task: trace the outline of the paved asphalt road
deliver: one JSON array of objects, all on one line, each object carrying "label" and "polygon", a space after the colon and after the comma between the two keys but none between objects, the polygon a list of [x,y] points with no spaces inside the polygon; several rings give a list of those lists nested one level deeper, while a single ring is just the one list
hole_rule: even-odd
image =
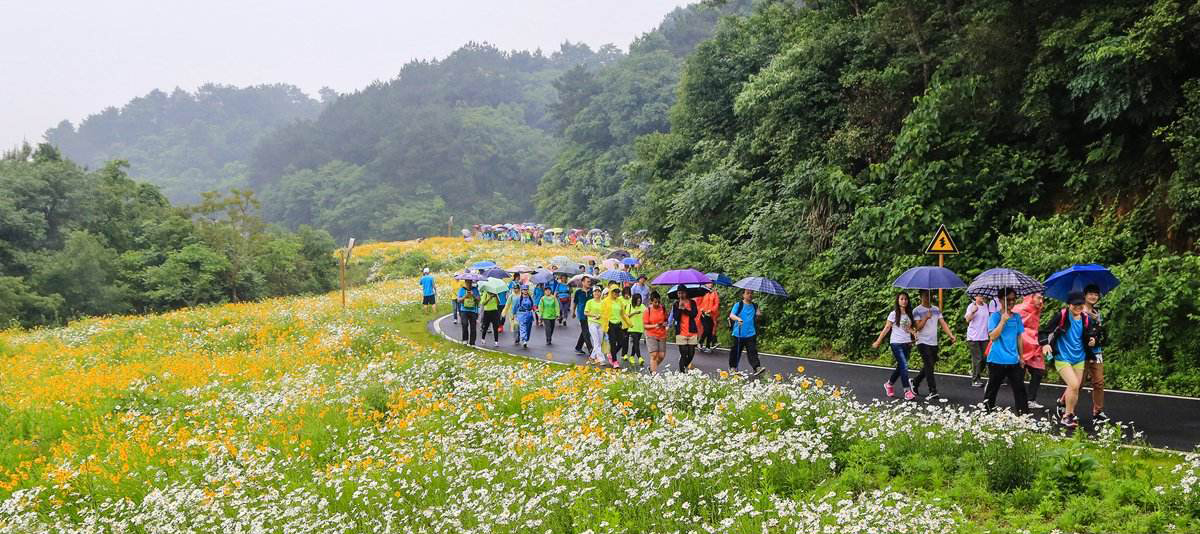
[{"label": "paved asphalt road", "polygon": [[[1200,399],[1115,391],[1106,391],[1105,410],[1114,420],[1132,424],[1133,428],[1144,433],[1144,438],[1151,446],[1188,451],[1193,450],[1200,442]],[[761,354],[761,362],[768,369],[767,376],[777,373],[789,375],[802,365],[807,376],[821,377],[828,383],[842,386],[852,391],[859,400],[886,399],[882,385],[890,375],[891,369],[859,364],[776,355]],[[490,332],[487,340],[478,340],[478,347],[545,360],[547,353],[552,353],[554,362],[584,364],[586,359],[573,351],[579,333],[578,320],[568,320],[567,325],[556,327],[552,345],[547,346],[543,328],[535,327],[526,350],[514,343],[513,333],[508,328],[500,336],[499,347],[494,347]],[[972,405],[982,401],[983,389],[972,387],[968,376],[937,373],[938,390],[945,402]],[[718,349],[711,353],[697,353],[693,366],[711,374],[728,368],[728,351]],[[461,327],[448,315],[430,322],[428,328],[454,341],[461,341]],[[1080,429],[1092,429],[1090,390],[1085,389],[1077,409],[1081,422]],[[1062,386],[1047,384],[1040,389],[1038,401],[1049,407],[1061,393]],[[679,356],[676,346],[670,344],[664,365],[658,372],[676,372]],[[1012,391],[1006,386],[1001,389],[998,399],[998,406],[1012,406]],[[749,371],[749,366],[743,354],[741,371]],[[922,393],[927,392],[927,386],[922,383]],[[643,344],[642,355],[648,355]],[[914,378],[916,371],[909,370]]]}]

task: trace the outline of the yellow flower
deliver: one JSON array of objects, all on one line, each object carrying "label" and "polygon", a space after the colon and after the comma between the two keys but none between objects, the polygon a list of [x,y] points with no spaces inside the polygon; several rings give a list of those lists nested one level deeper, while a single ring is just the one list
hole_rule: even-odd
[{"label": "yellow flower", "polygon": [[801,374],[804,373],[805,369],[806,368],[802,365],[798,365],[796,371]]}]

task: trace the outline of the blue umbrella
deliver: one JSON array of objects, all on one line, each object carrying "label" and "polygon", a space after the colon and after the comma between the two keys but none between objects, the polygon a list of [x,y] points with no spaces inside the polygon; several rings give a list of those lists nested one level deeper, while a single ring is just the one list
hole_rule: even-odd
[{"label": "blue umbrella", "polygon": [[768,278],[762,277],[747,277],[733,284],[733,287],[740,288],[762,293],[784,297],[789,296],[785,289],[777,282]]},{"label": "blue umbrella", "polygon": [[994,298],[998,296],[1001,289],[1010,289],[1020,296],[1028,295],[1044,291],[1045,287],[1042,283],[1019,271],[1005,268],[994,268],[983,272],[975,278],[967,288],[967,294],[973,296],[982,296]]},{"label": "blue umbrella", "polygon": [[712,281],[716,285],[727,287],[731,287],[733,284],[733,280],[729,277],[723,273],[707,273],[707,275]]},{"label": "blue umbrella", "polygon": [[953,271],[942,267],[922,266],[909,269],[894,281],[893,285],[896,287],[912,289],[956,289],[968,287]]},{"label": "blue umbrella", "polygon": [[636,282],[636,279],[629,273],[625,271],[612,269],[605,272],[597,277],[601,280],[625,283],[623,282]]},{"label": "blue umbrella", "polygon": [[509,278],[510,274],[506,271],[499,268],[494,267],[488,270],[482,274],[489,278],[497,278],[502,279]]},{"label": "blue umbrella", "polygon": [[1082,293],[1087,286],[1094,285],[1098,287],[1101,294],[1105,294],[1120,284],[1119,280],[1104,266],[1097,264],[1076,264],[1051,275],[1045,282],[1045,295],[1060,301],[1066,301],[1069,294],[1075,292]]},{"label": "blue umbrella", "polygon": [[632,257],[628,257],[621,260],[622,264],[629,266],[635,266],[640,265],[640,261],[636,258]]},{"label": "blue umbrella", "polygon": [[475,270],[483,270],[498,266],[495,262],[491,261],[481,261],[473,264],[468,268]]}]

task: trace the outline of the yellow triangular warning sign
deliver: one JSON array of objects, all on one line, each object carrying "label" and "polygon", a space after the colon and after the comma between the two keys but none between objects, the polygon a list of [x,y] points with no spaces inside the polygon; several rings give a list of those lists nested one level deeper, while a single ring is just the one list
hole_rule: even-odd
[{"label": "yellow triangular warning sign", "polygon": [[926,250],[926,254],[958,254],[959,250],[947,230],[944,224],[938,229]]}]

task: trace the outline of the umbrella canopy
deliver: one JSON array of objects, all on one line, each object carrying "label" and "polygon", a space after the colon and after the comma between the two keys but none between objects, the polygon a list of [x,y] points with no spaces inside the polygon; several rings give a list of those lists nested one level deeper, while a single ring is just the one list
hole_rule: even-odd
[{"label": "umbrella canopy", "polygon": [[560,267],[574,264],[574,262],[569,258],[565,256],[555,256],[549,260],[549,263]]},{"label": "umbrella canopy", "polygon": [[636,279],[626,271],[618,270],[609,270],[604,272],[598,277],[600,280],[620,282],[622,283],[627,282],[636,282]]},{"label": "umbrella canopy", "polygon": [[1119,280],[1104,266],[1097,264],[1076,264],[1051,275],[1045,282],[1045,295],[1060,301],[1066,301],[1069,294],[1074,292],[1083,293],[1086,287],[1093,285],[1098,287],[1102,295],[1107,293],[1120,284]]},{"label": "umbrella canopy", "polygon": [[532,272],[536,271],[534,269],[524,264],[520,264],[507,269],[505,270],[509,273],[513,273]]},{"label": "umbrella canopy", "polygon": [[707,275],[712,281],[716,285],[727,287],[731,287],[733,284],[733,280],[729,277],[723,273],[708,273]]},{"label": "umbrella canopy", "polygon": [[538,284],[545,284],[550,282],[554,280],[554,273],[550,271],[545,269],[541,269],[534,274],[531,279],[533,283]]},{"label": "umbrella canopy", "polygon": [[482,275],[491,278],[509,278],[509,273],[501,268],[494,267],[485,271]]},{"label": "umbrella canopy", "polygon": [[577,286],[582,284],[582,280],[585,278],[590,278],[590,276],[585,273],[581,273],[574,276],[569,279],[568,282],[569,285]]},{"label": "umbrella canopy", "polygon": [[546,231],[546,232],[553,233],[562,233],[564,229],[560,228],[552,228],[547,230]]},{"label": "umbrella canopy", "polygon": [[479,274],[472,273],[461,273],[453,277],[457,280],[464,280],[479,281],[487,279]]},{"label": "umbrella canopy", "polygon": [[589,255],[585,255],[580,259],[586,262],[591,261],[596,261],[598,258],[594,256]]},{"label": "umbrella canopy", "polygon": [[595,234],[599,234],[603,232],[601,229],[592,229],[588,231],[589,236],[590,235]]},{"label": "umbrella canopy", "polygon": [[578,265],[573,263],[564,266],[560,266],[555,272],[556,275],[561,274],[569,276],[573,276],[581,272],[582,270]]},{"label": "umbrella canopy", "polygon": [[479,288],[484,291],[491,293],[498,294],[506,293],[508,290],[508,282],[499,278],[488,278],[487,280],[480,283]]},{"label": "umbrella canopy", "polygon": [[704,274],[694,269],[682,269],[678,270],[670,270],[663,273],[658,276],[652,281],[652,285],[700,284],[705,284],[712,283],[712,280]]},{"label": "umbrella canopy", "polygon": [[619,269],[620,265],[619,261],[612,258],[610,258],[603,261],[602,265],[605,269],[612,270]]},{"label": "umbrella canopy", "polygon": [[682,285],[675,285],[668,289],[667,294],[668,298],[677,299],[678,297],[678,292],[681,288],[688,296],[693,298],[702,296],[710,292],[710,290],[699,284],[684,284]]},{"label": "umbrella canopy", "polygon": [[1042,283],[1019,271],[1005,268],[994,268],[983,272],[973,280],[967,289],[967,293],[972,296],[984,296],[993,298],[999,295],[1001,289],[1011,289],[1018,295],[1022,296],[1045,291],[1045,287]]},{"label": "umbrella canopy", "polygon": [[485,270],[497,266],[496,262],[490,261],[479,261],[469,266],[469,268],[473,270]]},{"label": "umbrella canopy", "polygon": [[628,251],[619,249],[612,252],[608,254],[607,258],[622,260],[628,258],[632,256]]},{"label": "umbrella canopy", "polygon": [[763,277],[746,277],[733,284],[733,287],[744,289],[748,289],[756,292],[785,297],[789,296],[785,289],[777,282],[771,279]]},{"label": "umbrella canopy", "polygon": [[910,268],[894,281],[893,285],[896,287],[912,289],[957,289],[967,287],[965,283],[952,271],[943,267],[927,266]]},{"label": "umbrella canopy", "polygon": [[640,261],[636,258],[632,257],[628,257],[621,260],[622,264],[630,266],[636,266],[640,265]]}]

